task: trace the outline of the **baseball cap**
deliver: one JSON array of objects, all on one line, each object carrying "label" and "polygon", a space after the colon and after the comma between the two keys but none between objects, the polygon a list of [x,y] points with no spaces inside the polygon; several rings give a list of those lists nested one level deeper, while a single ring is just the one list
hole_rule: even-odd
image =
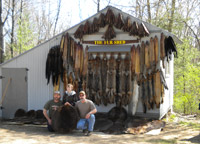
[{"label": "baseball cap", "polygon": [[84,91],[80,91],[79,94],[81,94],[86,95]]},{"label": "baseball cap", "polygon": [[54,91],[54,94],[60,94],[60,91]]}]

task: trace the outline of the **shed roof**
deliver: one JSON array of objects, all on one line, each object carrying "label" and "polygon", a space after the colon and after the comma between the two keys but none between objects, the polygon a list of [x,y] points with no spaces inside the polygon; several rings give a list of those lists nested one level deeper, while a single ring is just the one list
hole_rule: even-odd
[{"label": "shed roof", "polygon": [[39,45],[36,46],[29,50],[28,50],[25,52],[1,64],[0,63],[0,67],[9,62],[19,57],[20,57],[20,56],[32,51],[34,49],[39,47],[39,46],[44,44],[50,41],[55,38],[59,37],[60,36],[64,33],[69,32],[70,35],[74,33],[70,33],[70,32],[72,29],[78,28],[81,24],[84,24],[88,19],[88,21],[92,20],[91,21],[96,17],[102,13],[106,14],[104,13],[106,13],[108,9],[114,10],[112,11],[117,14],[118,13],[120,13],[129,17],[133,20],[131,21],[137,21],[139,23],[144,23],[147,28],[148,28],[150,33],[153,32],[161,32],[168,36],[171,36],[176,43],[180,43],[181,45],[182,41],[173,34],[165,30],[155,26],[147,22],[143,21],[142,20],[135,17],[122,11],[119,9],[112,6],[108,6],[106,7],[97,13],[90,17],[75,25],[64,31],[44,42]]}]

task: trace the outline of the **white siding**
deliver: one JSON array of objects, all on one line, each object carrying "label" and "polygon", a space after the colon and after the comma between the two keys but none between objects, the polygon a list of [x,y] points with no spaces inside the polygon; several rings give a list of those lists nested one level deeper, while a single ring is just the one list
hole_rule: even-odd
[{"label": "white siding", "polygon": [[[50,48],[56,45],[59,45],[60,43],[61,36],[60,35],[36,47],[25,53],[2,65],[2,68],[27,68],[28,70],[28,110],[33,109],[37,110],[39,109],[43,109],[43,107],[47,100],[51,99],[53,95],[53,86],[51,82],[47,85],[47,81],[45,77],[46,59]],[[0,88],[2,88],[2,81],[0,81]],[[2,92],[1,94],[0,98],[2,96]]]}]

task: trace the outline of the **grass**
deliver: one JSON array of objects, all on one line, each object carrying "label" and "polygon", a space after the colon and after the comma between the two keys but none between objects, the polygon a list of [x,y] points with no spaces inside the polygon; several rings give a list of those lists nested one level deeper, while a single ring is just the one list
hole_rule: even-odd
[{"label": "grass", "polygon": [[198,130],[200,130],[200,123],[186,122],[183,121],[179,122],[179,124],[185,126]]}]

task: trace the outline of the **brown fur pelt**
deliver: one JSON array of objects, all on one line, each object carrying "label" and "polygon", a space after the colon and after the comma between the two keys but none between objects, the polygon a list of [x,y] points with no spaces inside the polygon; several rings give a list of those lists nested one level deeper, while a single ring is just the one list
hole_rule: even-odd
[{"label": "brown fur pelt", "polygon": [[106,99],[103,97],[100,98],[101,90],[102,89],[101,86],[101,73],[100,68],[101,70],[100,61],[100,57],[97,55],[93,69],[94,71],[94,76],[92,88],[93,92],[94,101],[97,105],[101,104],[101,101],[103,101],[103,104],[106,105],[107,105]]},{"label": "brown fur pelt", "polygon": [[114,58],[112,54],[110,58],[108,61],[108,67],[107,74],[106,89],[106,95],[109,100],[109,103],[114,103],[116,90],[115,87],[116,89],[116,72],[115,67],[116,69],[116,63]]},{"label": "brown fur pelt", "polygon": [[83,28],[84,30],[84,25],[82,23],[76,31],[75,30],[74,37],[76,38],[80,38],[78,39],[82,40],[84,33]]},{"label": "brown fur pelt", "polygon": [[109,25],[105,33],[104,32],[104,36],[101,37],[104,38],[106,40],[110,40],[116,37],[116,34],[112,25]]},{"label": "brown fur pelt", "polygon": [[94,17],[93,22],[91,26],[91,33],[94,33],[99,31],[99,27],[98,20],[99,19],[95,18]]},{"label": "brown fur pelt", "polygon": [[123,31],[128,32],[130,31],[132,24],[131,25],[131,20],[128,16],[125,21],[123,28],[122,26]]},{"label": "brown fur pelt", "polygon": [[148,30],[144,24],[145,23],[141,23],[139,26],[139,28],[138,33],[139,37],[149,36],[149,34],[150,34]]},{"label": "brown fur pelt", "polygon": [[105,15],[102,13],[101,13],[98,19],[98,23],[99,27],[102,27],[100,28],[105,27],[106,23],[105,19]]},{"label": "brown fur pelt", "polygon": [[105,20],[106,20],[106,24],[113,25],[115,22],[115,16],[112,10],[110,9],[108,9],[105,17],[106,17]]},{"label": "brown fur pelt", "polygon": [[61,106],[58,110],[53,111],[52,116],[52,128],[57,132],[68,133],[75,129],[76,127],[76,125],[79,119],[78,113],[74,107],[69,105],[63,105],[65,106]]},{"label": "brown fur pelt", "polygon": [[84,23],[83,32],[85,34],[90,34],[91,33],[90,30],[91,26],[89,22],[90,21],[86,21],[85,25]]},{"label": "brown fur pelt", "polygon": [[137,22],[133,22],[133,23],[130,29],[129,35],[136,36],[138,36],[138,29],[139,31],[138,23]]},{"label": "brown fur pelt", "polygon": [[105,55],[104,53],[103,58],[100,62],[101,64],[101,89],[102,87],[101,92],[101,96],[105,98],[106,98],[106,94],[107,82],[106,82],[108,77],[107,76],[108,66],[108,62],[106,57],[106,53]]},{"label": "brown fur pelt", "polygon": [[125,109],[122,107],[114,107],[110,110],[109,111],[107,114],[108,115],[108,119],[112,120],[113,122],[120,121],[122,122],[126,120],[128,116],[128,114],[126,110],[127,109]]},{"label": "brown fur pelt", "polygon": [[158,120],[153,120],[153,121],[145,123],[145,124],[140,125],[136,127],[130,127],[126,129],[125,133],[134,134],[143,134],[155,129],[159,129],[161,128],[161,129],[165,127],[166,123],[164,121]]},{"label": "brown fur pelt", "polygon": [[122,14],[119,13],[117,19],[116,17],[115,27],[119,29],[120,29],[124,26],[124,22]]}]

